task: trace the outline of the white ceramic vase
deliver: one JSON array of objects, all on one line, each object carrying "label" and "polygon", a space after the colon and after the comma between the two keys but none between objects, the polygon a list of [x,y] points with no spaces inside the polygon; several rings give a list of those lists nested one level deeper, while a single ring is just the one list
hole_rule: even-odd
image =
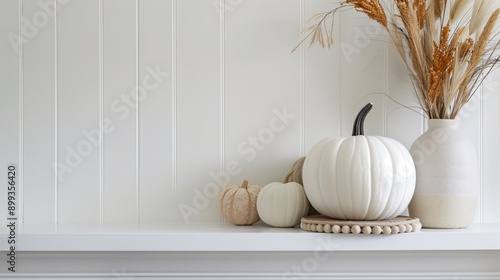
[{"label": "white ceramic vase", "polygon": [[472,143],[460,130],[459,121],[444,119],[429,119],[428,124],[428,130],[415,141],[410,150],[416,166],[416,189],[409,207],[410,215],[420,218],[423,227],[432,228],[464,228],[469,226],[474,219],[479,186],[478,175],[478,163],[476,153]]}]

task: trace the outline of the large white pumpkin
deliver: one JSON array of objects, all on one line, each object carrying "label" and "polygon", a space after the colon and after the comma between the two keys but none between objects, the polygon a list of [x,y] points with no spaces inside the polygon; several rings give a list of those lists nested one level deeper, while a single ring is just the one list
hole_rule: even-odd
[{"label": "large white pumpkin", "polygon": [[263,187],[259,193],[257,200],[257,211],[262,221],[271,226],[278,227],[292,227],[300,223],[301,218],[308,213],[309,204],[302,185],[295,182],[284,183],[274,182]]},{"label": "large white pumpkin", "polygon": [[416,176],[414,163],[410,154],[406,148],[394,139],[378,136],[363,136],[363,120],[372,107],[370,103],[361,110],[356,119],[353,131],[354,136],[346,138],[341,137],[324,139],[315,145],[306,159],[303,168],[303,175],[304,187],[307,197],[314,208],[322,214],[335,219],[362,220],[378,220],[394,218],[402,213],[407,207],[414,193]]}]

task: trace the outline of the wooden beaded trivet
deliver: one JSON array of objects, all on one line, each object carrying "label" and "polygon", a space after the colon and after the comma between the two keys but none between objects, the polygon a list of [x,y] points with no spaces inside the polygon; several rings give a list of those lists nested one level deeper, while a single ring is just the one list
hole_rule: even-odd
[{"label": "wooden beaded trivet", "polygon": [[390,234],[407,233],[419,231],[422,226],[418,218],[407,216],[399,216],[392,219],[376,221],[364,221],[342,220],[337,220],[321,215],[314,215],[310,216],[302,217],[300,227],[304,230],[314,232],[337,233],[342,233],[347,234],[351,233],[356,234]]}]

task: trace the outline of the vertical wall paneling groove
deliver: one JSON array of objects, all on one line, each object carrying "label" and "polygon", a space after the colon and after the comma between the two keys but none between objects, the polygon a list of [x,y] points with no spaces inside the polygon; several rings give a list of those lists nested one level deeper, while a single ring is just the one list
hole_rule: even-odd
[{"label": "vertical wall paneling groove", "polygon": [[[19,44],[19,100],[19,131],[18,129],[19,137],[19,157],[18,176],[17,180],[18,185],[17,192],[17,199],[20,203],[17,214],[19,218],[19,222],[22,223],[24,222],[24,83],[23,79],[24,75],[24,44]],[[19,0],[19,34],[22,34],[22,32],[25,27],[23,23],[23,19],[24,15],[23,10],[23,0]]]},{"label": "vertical wall paneling groove", "polygon": [[499,111],[500,101],[500,72],[497,68],[485,81],[482,88],[482,97],[483,102],[482,119],[482,138],[481,142],[482,146],[480,157],[482,164],[482,197],[481,201],[482,211],[482,222],[500,222],[499,214],[500,212],[500,203],[498,203],[500,196],[500,174],[498,164],[498,160],[500,157],[500,145],[497,144],[500,142],[500,109]]},{"label": "vertical wall paneling groove", "polygon": [[137,80],[136,11],[136,0],[101,0],[103,14],[102,28],[103,104],[103,111],[101,123],[104,138],[103,147],[104,153],[102,201],[103,213],[102,218],[104,223],[134,223],[138,221],[137,166],[138,162],[137,149],[137,117],[136,112],[137,104]]},{"label": "vertical wall paneling groove", "polygon": [[[219,29],[220,39],[220,44],[219,42],[220,49],[220,53],[219,55],[220,59],[219,63],[220,69],[220,118],[220,170],[225,170],[225,12],[226,0],[219,0],[220,30]],[[221,212],[220,215],[220,222],[224,222],[224,218]]]},{"label": "vertical wall paneling groove", "polygon": [[[339,136],[343,136],[343,115],[342,104],[343,104],[342,100],[342,96],[341,92],[342,88],[340,81],[342,79],[341,75],[342,71],[342,65],[340,62],[342,61],[340,47],[340,43],[335,45],[339,47],[337,47],[336,52],[338,56],[336,57],[338,61],[336,61],[338,66],[334,69],[337,71],[335,76],[337,79],[337,84],[336,88],[338,97],[338,114],[339,122],[338,120],[339,126]],[[339,36],[341,36],[342,24],[341,17],[342,16],[339,16],[340,20],[337,20],[337,29],[334,29]],[[338,41],[341,42],[340,37]]]},{"label": "vertical wall paneling groove", "polygon": [[[498,110],[500,103],[500,71],[496,68],[485,80],[481,88],[481,99],[482,103],[481,118],[481,152],[479,155],[481,162],[481,198],[480,202],[481,208],[481,222],[500,222],[500,203],[498,203],[500,196],[500,174],[498,166],[498,160],[500,157],[500,146],[497,144],[500,143],[500,110]],[[495,8],[499,7],[500,3],[495,0]]]},{"label": "vertical wall paneling groove", "polygon": [[68,223],[99,223],[99,199],[100,169],[99,150],[100,104],[99,93],[100,89],[99,74],[99,0],[72,0],[60,9],[58,21],[58,44],[58,94],[58,119],[59,123],[58,136],[58,162],[67,166],[72,171],[60,170],[59,193],[59,222],[63,224]]},{"label": "vertical wall paneling groove", "polygon": [[482,158],[483,152],[483,147],[484,143],[483,139],[484,131],[483,133],[484,121],[484,98],[483,100],[484,92],[484,87],[482,87],[479,93],[480,99],[480,113],[479,118],[480,122],[479,131],[479,144],[477,152],[478,157],[479,171],[478,169],[479,175],[479,186],[477,210],[479,212],[477,215],[477,222],[484,222],[483,215],[483,175],[484,177],[483,168],[483,162]]},{"label": "vertical wall paneling groove", "polygon": [[[334,27],[334,41],[336,42],[331,49],[323,49],[318,46],[307,48],[308,40],[304,46],[304,74],[304,108],[305,118],[304,122],[305,152],[306,155],[315,144],[323,138],[341,136],[342,116],[343,109],[341,105],[340,82],[341,77],[340,66],[341,53],[340,50],[340,29],[339,27],[342,23],[340,17],[336,17],[336,21]],[[332,9],[332,3],[319,0],[308,0],[304,2],[303,22],[299,29],[295,30],[295,39],[291,45],[290,49],[302,39],[297,35],[300,30],[312,23],[308,20],[312,15]],[[299,53],[293,53],[294,57]]]},{"label": "vertical wall paneling groove", "polygon": [[59,183],[58,176],[59,172],[57,167],[58,151],[58,22],[59,4],[57,0],[54,0],[54,53],[53,51],[54,57],[54,116],[54,143],[53,147],[54,151],[54,161],[53,165],[54,173],[54,223],[57,225],[59,222],[58,206],[59,204],[58,196]]},{"label": "vertical wall paneling groove", "polygon": [[[240,5],[226,7],[226,45],[225,50],[226,73],[225,77],[226,85],[226,131],[231,133],[226,135],[226,156],[228,160],[235,160],[242,169],[233,177],[234,181],[248,179],[260,185],[282,180],[292,164],[300,155],[300,53],[289,53],[299,41],[300,21],[297,17],[300,13],[299,0],[292,1],[286,0],[270,1],[256,0],[254,1],[242,1]],[[283,115],[288,115],[285,120],[278,118]]]},{"label": "vertical wall paneling groove", "polygon": [[139,62],[140,58],[139,53],[139,42],[140,38],[139,33],[139,21],[140,23],[139,14],[139,0],[135,0],[135,48],[135,90],[136,98],[135,107],[136,105],[135,125],[136,129],[135,130],[135,154],[136,158],[135,165],[135,174],[136,178],[135,180],[136,214],[136,221],[140,223],[141,221],[140,205],[141,201],[140,185],[140,170],[141,166],[139,161],[140,155],[140,113],[139,94],[140,90],[139,73]]},{"label": "vertical wall paneling groove", "polygon": [[[387,42],[384,46],[384,53],[385,57],[384,64],[384,71],[385,75],[384,84],[385,82],[384,89],[385,89],[384,93],[388,95],[389,95],[389,74],[390,76],[389,69],[389,49],[388,44]],[[385,95],[382,101],[384,119],[383,126],[383,137],[387,137],[388,111],[387,101],[389,100]]]},{"label": "vertical wall paneling groove", "polygon": [[[225,102],[225,92],[224,81],[225,67],[224,69],[225,63],[225,54],[224,56],[225,48],[225,28],[224,30],[225,24],[225,11],[223,10],[220,12],[219,39],[220,39],[219,46],[219,59],[220,57],[219,63],[220,71],[219,75],[220,83],[219,87],[220,91],[220,152],[220,166],[221,170],[224,170],[224,145],[224,126],[225,120],[224,116]],[[226,5],[225,0],[221,0],[220,5],[221,3],[221,9],[224,9],[225,5]]]},{"label": "vertical wall paneling groove", "polygon": [[351,134],[352,123],[358,111],[369,102],[373,103],[374,107],[366,119],[365,131],[367,135],[383,135],[385,118],[383,104],[385,100],[385,96],[379,93],[386,93],[386,79],[387,73],[383,71],[386,60],[385,52],[386,44],[383,40],[378,40],[375,30],[379,30],[375,22],[369,19],[364,15],[353,10],[346,10],[341,13],[340,20],[342,24],[341,39],[338,43],[340,44],[341,58],[342,80],[340,78],[342,99],[342,105],[345,110],[342,110],[343,128],[343,134],[347,136]]},{"label": "vertical wall paneling groove", "polygon": [[[18,45],[20,38],[19,16],[21,12],[19,9],[19,2],[15,0],[0,1],[0,36],[5,39],[0,41],[0,77],[0,90],[2,97],[2,101],[0,104],[0,125],[2,132],[0,135],[0,167],[2,170],[2,174],[6,174],[6,171],[9,164],[16,164],[19,169],[19,80],[20,66],[19,59],[21,46]],[[0,206],[2,210],[0,213],[0,224],[5,226],[7,215],[7,191],[0,191]]]},{"label": "vertical wall paneling groove", "polygon": [[[300,142],[299,155],[304,157],[305,151],[305,117],[306,119],[305,110],[305,48],[306,44],[302,44],[299,49],[300,61],[299,85],[300,95],[299,99],[300,113],[300,129],[299,127]],[[305,19],[305,5],[304,0],[299,0],[299,22],[301,29],[305,24],[306,20]],[[301,40],[305,35],[301,33]]]},{"label": "vertical wall paneling groove", "polygon": [[103,225],[104,219],[104,178],[105,174],[104,169],[104,153],[105,141],[103,132],[104,124],[103,126],[104,118],[104,72],[103,49],[104,33],[103,20],[104,22],[103,0],[99,0],[99,144],[100,142],[99,149],[99,223]]},{"label": "vertical wall paneling groove", "polygon": [[[471,99],[467,105],[460,112],[458,117],[461,121],[461,129],[468,132],[467,136],[472,142],[474,146],[476,153],[478,153],[478,160],[480,160],[480,156],[481,128],[481,100],[481,91],[479,90]],[[478,199],[478,203],[476,209],[476,213],[475,222],[480,222],[481,205],[479,204],[480,200]],[[478,167],[478,173],[480,171]],[[478,185],[480,182],[478,180]],[[478,187],[481,188],[481,186]]]},{"label": "vertical wall paneling groove", "polygon": [[[197,222],[218,222],[220,219],[217,200],[214,194],[204,195],[204,189],[212,180],[210,174],[220,172],[221,153],[220,148],[221,124],[220,89],[220,19],[219,14],[213,5],[219,2],[201,0],[177,1],[177,50],[177,122],[183,124],[176,127],[177,139],[177,166],[178,202],[182,208],[177,209],[175,213],[180,222],[190,223]],[[218,197],[218,191],[212,187],[212,192]],[[193,22],[201,22],[204,24],[193,24]],[[195,198],[201,197],[200,193],[206,198]],[[189,211],[187,207],[192,207]]]},{"label": "vertical wall paneling groove", "polygon": [[172,138],[172,62],[172,1],[158,0],[139,0],[138,5],[138,76],[139,112],[138,121],[139,133],[138,138],[139,184],[139,219],[141,223],[158,223],[172,222],[176,204],[171,185],[172,179]]},{"label": "vertical wall paneling groove", "polygon": [[[172,133],[172,148],[171,152],[172,156],[171,164],[172,168],[171,175],[171,190],[174,200],[177,201],[177,134],[177,0],[172,0],[171,16],[172,20],[171,27],[171,71],[172,78],[171,79],[172,83],[171,94],[171,115],[172,123],[171,121]],[[175,204],[172,211],[178,211]]]},{"label": "vertical wall paneling groove", "polygon": [[[408,74],[406,68],[398,54],[394,45],[390,42],[387,42],[387,50],[386,93],[390,98],[386,97],[384,102],[386,114],[385,123],[385,135],[395,139],[403,144],[409,149],[414,140],[425,131],[426,119],[419,114],[403,106],[418,106],[418,102]],[[384,33],[384,41],[390,41]],[[405,130],[405,134],[400,132]]]},{"label": "vertical wall paneling groove", "polygon": [[38,31],[23,47],[23,63],[22,94],[19,99],[22,103],[22,139],[23,171],[23,198],[22,202],[24,222],[28,224],[55,224],[55,193],[54,186],[56,182],[53,165],[55,161],[55,94],[55,40],[54,15],[55,1],[48,1],[49,7],[48,13],[42,9],[38,0],[22,0],[23,18],[32,22]]}]

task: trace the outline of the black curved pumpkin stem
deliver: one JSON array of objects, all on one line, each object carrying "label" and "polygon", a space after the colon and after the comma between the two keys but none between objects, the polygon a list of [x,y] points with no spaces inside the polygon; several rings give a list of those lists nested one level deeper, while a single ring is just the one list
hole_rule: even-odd
[{"label": "black curved pumpkin stem", "polygon": [[373,105],[372,103],[369,103],[361,109],[356,118],[354,122],[352,136],[364,135],[364,121],[366,117],[370,111],[372,109]]}]

